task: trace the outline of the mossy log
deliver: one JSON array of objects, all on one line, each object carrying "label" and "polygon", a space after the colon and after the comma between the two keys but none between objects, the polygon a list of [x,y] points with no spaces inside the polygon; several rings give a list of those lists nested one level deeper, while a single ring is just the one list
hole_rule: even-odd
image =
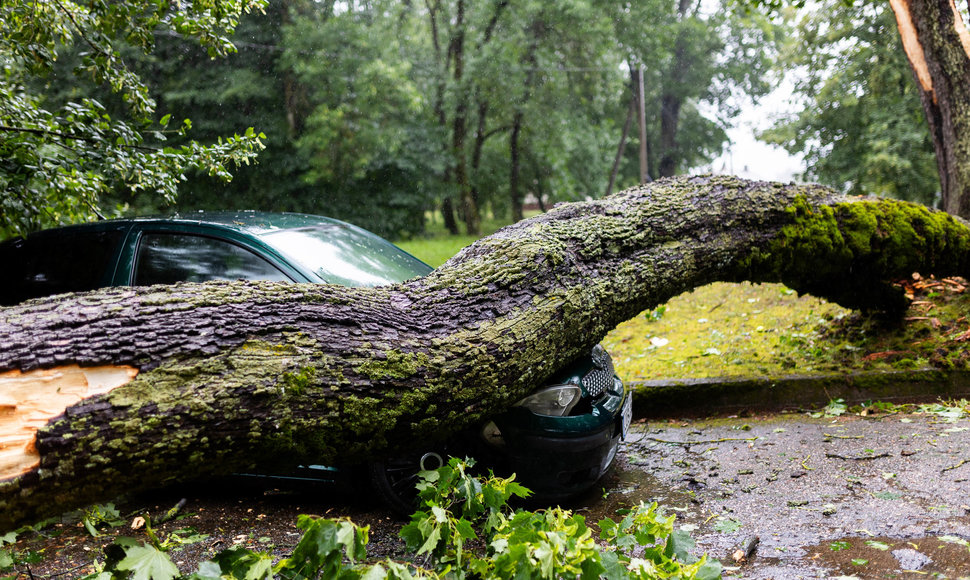
[{"label": "mossy log", "polygon": [[[947,215],[898,201],[847,199],[823,188],[704,176],[661,181],[591,202],[558,205],[552,212],[512,225],[472,245],[425,278],[380,288],[238,282],[110,289],[31,302],[0,310],[0,531],[123,492],[280,461],[352,462],[413,443],[442,437],[502,409],[544,381],[565,362],[587,352],[614,326],[691,288],[715,281],[775,281],[855,307],[898,305],[886,281],[913,273],[966,274],[970,252],[970,229]],[[73,396],[56,380],[83,385]],[[69,395],[54,403],[51,392]]]}]

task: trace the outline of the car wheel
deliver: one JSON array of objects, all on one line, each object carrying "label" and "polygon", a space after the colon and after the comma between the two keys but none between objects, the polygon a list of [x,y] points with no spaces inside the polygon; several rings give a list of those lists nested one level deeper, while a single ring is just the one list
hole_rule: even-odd
[{"label": "car wheel", "polygon": [[445,458],[435,450],[421,453],[415,453],[373,462],[369,466],[370,478],[375,490],[382,501],[395,512],[401,515],[408,516],[412,514],[416,508],[417,491],[416,486],[419,480],[419,472],[423,470],[433,470],[445,465]]}]

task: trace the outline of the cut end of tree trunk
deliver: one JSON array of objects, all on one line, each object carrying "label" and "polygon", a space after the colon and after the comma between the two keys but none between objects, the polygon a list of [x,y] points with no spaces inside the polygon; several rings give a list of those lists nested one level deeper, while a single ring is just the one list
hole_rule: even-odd
[{"label": "cut end of tree trunk", "polygon": [[15,370],[0,374],[0,482],[22,475],[38,466],[40,457],[35,445],[36,432],[51,420],[79,401],[108,392],[127,383],[137,375],[138,370],[129,366],[104,366],[81,368],[77,364],[50,369],[29,371],[25,373]]}]

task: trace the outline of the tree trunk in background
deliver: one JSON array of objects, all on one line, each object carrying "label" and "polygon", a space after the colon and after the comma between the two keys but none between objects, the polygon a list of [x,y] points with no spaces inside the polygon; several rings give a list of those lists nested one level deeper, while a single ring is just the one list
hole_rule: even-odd
[{"label": "tree trunk in background", "polygon": [[[675,151],[677,146],[677,134],[679,123],[680,111],[683,101],[683,96],[666,90],[661,97],[661,110],[660,157],[658,167],[658,173],[660,177],[671,177],[677,173],[677,156]],[[689,67],[686,56],[687,52],[687,34],[682,29],[676,36],[673,63],[667,74],[673,77],[672,82],[665,82],[664,86],[679,90],[684,81],[683,77]],[[680,21],[685,20],[691,3],[687,0],[679,0],[678,7],[678,16]]]},{"label": "tree trunk in background", "polygon": [[659,163],[658,172],[661,177],[670,177],[676,174],[677,170],[676,156],[674,152],[676,145],[676,139],[681,101],[679,97],[669,94],[663,94],[661,100],[661,134],[660,139],[661,153]]},{"label": "tree trunk in background", "polygon": [[[455,183],[459,193],[459,213],[466,226],[466,234],[476,236],[482,234],[479,209],[473,192],[468,173],[468,164],[465,148],[467,139],[468,93],[463,90],[458,90],[452,127],[452,153],[454,161],[454,173]],[[453,63],[453,79],[455,86],[461,87],[464,82],[465,8],[465,0],[458,0],[456,11],[455,33],[450,41],[449,54]]]},{"label": "tree trunk in background", "polygon": [[458,223],[455,216],[454,205],[451,197],[446,197],[442,202],[441,211],[446,229],[452,235],[459,235],[460,231],[459,230]]},{"label": "tree trunk in background", "polygon": [[921,100],[933,139],[942,190],[942,208],[950,213],[970,220],[970,37],[959,13],[951,0],[891,0],[905,50],[920,89]]},{"label": "tree trunk in background", "polygon": [[523,63],[526,73],[523,89],[523,95],[517,104],[513,117],[512,131],[510,137],[510,167],[509,190],[512,218],[513,222],[522,220],[524,216],[523,209],[524,193],[521,188],[521,171],[522,167],[521,158],[520,138],[524,122],[524,106],[529,100],[533,91],[538,67],[537,56],[538,47],[545,35],[547,30],[545,22],[541,19],[536,19],[529,25],[530,39],[530,45],[523,59]]},{"label": "tree trunk in background", "polygon": [[511,208],[511,217],[513,222],[521,221],[524,217],[523,204],[523,195],[520,186],[521,164],[519,144],[519,137],[522,126],[524,113],[520,109],[515,113],[510,138],[510,161],[509,192]]},{"label": "tree trunk in background", "polygon": [[[426,443],[483,420],[542,384],[565,362],[585,353],[616,325],[691,288],[718,280],[776,281],[857,307],[887,297],[885,280],[913,273],[968,274],[970,231],[947,214],[899,201],[846,199],[820,187],[775,184],[709,176],[665,180],[590,202],[565,204],[478,241],[426,277],[386,288],[348,288],[332,285],[232,282],[110,289],[0,308],[0,442],[0,531],[68,509],[161,484],[283,462],[348,463],[404,447],[410,442]],[[27,441],[18,447],[5,443],[26,433]],[[77,392],[73,399],[54,405],[53,399]]]}]

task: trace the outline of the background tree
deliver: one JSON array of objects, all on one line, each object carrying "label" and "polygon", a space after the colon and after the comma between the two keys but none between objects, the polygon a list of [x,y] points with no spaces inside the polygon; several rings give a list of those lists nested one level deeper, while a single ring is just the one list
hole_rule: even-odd
[{"label": "background tree", "polygon": [[[520,216],[526,183],[534,181],[533,169],[551,161],[543,157],[543,146],[560,139],[557,162],[570,155],[562,150],[562,135],[572,129],[564,124],[553,125],[547,120],[570,118],[572,126],[585,128],[606,118],[595,108],[604,100],[595,96],[619,88],[613,80],[619,72],[617,60],[604,57],[607,47],[600,34],[610,31],[603,13],[589,0],[558,3],[499,1],[470,4],[457,0],[429,2],[412,10],[411,16],[424,24],[425,71],[430,71],[421,84],[426,95],[433,95],[432,107],[440,125],[449,128],[448,141],[441,146],[452,158],[444,179],[451,191],[442,205],[446,224],[457,231],[450,207],[456,206],[469,234],[480,233],[480,207],[483,202],[494,202],[500,209],[508,208],[514,216]],[[593,131],[602,136],[586,142],[603,148],[593,158],[605,158],[607,126],[598,123]],[[578,92],[593,93],[595,97],[582,102],[570,96]],[[564,164],[552,172],[561,175],[570,169]],[[508,196],[496,195],[506,189]]]},{"label": "background tree", "polygon": [[807,167],[806,177],[834,187],[849,194],[872,194],[916,201],[932,205],[938,200],[940,187],[932,142],[920,104],[918,89],[912,79],[897,31],[894,15],[888,5],[875,3],[846,4],[833,1],[803,15],[781,58],[778,66],[795,71],[795,93],[804,102],[804,108],[793,117],[783,121],[761,136],[764,140],[784,146],[790,153],[804,153]]},{"label": "background tree", "polygon": [[409,55],[410,23],[397,12],[393,3],[376,2],[372,3],[350,3],[339,10],[319,6],[294,16],[284,29],[280,74],[292,75],[300,85],[304,110],[295,114],[300,120],[292,134],[296,151],[307,167],[298,180],[308,185],[311,195],[300,204],[300,210],[335,215],[394,238],[423,231],[425,209],[432,203],[446,159],[434,146],[442,135],[414,79]]},{"label": "background tree", "polygon": [[[309,185],[299,177],[307,168],[307,163],[298,153],[294,139],[306,114],[302,90],[292,73],[283,69],[280,63],[283,57],[283,26],[290,18],[290,11],[299,12],[309,3],[300,0],[267,3],[263,13],[255,13],[242,17],[232,37],[237,50],[223,58],[214,60],[201,47],[187,46],[172,34],[157,34],[155,54],[135,59],[135,65],[150,84],[152,92],[162,109],[193,118],[193,137],[214,141],[227,127],[256,125],[266,136],[257,163],[239,167],[230,183],[197,174],[190,175],[188,184],[180,190],[177,205],[180,210],[277,207],[281,210],[299,211],[311,195]],[[158,210],[157,206],[143,209]]]},{"label": "background tree", "polygon": [[[83,201],[143,213],[159,211],[174,200],[178,181],[184,177],[178,210],[252,208],[320,213],[342,217],[396,239],[421,233],[428,209],[439,208],[454,233],[461,219],[467,232],[478,233],[483,210],[519,218],[527,194],[549,202],[598,196],[604,190],[629,99],[628,66],[643,64],[647,70],[652,175],[683,171],[718,154],[725,139],[724,128],[737,109],[733,97],[740,92],[763,90],[762,67],[775,33],[758,20],[720,10],[702,11],[699,4],[650,2],[623,9],[602,0],[469,2],[462,0],[323,2],[272,0],[263,14],[242,15],[237,30],[238,51],[214,61],[206,48],[185,44],[185,33],[164,24],[143,30],[144,41],[118,39],[113,45],[128,74],[140,80],[144,98],[160,118],[193,118],[192,134],[130,131],[148,145],[165,136],[169,157],[182,146],[194,151],[198,141],[215,141],[238,126],[256,126],[266,134],[260,163],[239,168],[231,186],[207,176],[227,176],[211,154],[198,164],[169,167],[160,162],[149,165],[160,170],[131,177],[122,164],[107,164],[131,179],[109,174]],[[132,108],[104,85],[71,85],[57,75],[38,82],[25,70],[25,86],[37,86],[49,109],[57,103],[97,102],[111,120],[129,118]],[[84,42],[57,47],[65,76],[74,65],[83,66]],[[60,157],[86,160],[101,154],[77,143]],[[16,155],[6,157],[12,176],[38,165]],[[159,190],[142,183],[149,178],[164,182],[163,195],[131,195]],[[9,195],[10,215],[30,212]],[[625,185],[639,180],[626,162]],[[37,183],[55,183],[46,172],[33,180]],[[636,160],[635,141],[623,153]],[[57,191],[69,191],[70,183],[59,183]],[[51,149],[35,148],[52,158]]]},{"label": "background tree", "polygon": [[[178,147],[164,147],[170,116],[156,117],[156,103],[145,84],[122,57],[122,47],[129,46],[149,54],[154,48],[154,33],[162,29],[195,41],[213,56],[222,56],[234,50],[228,39],[241,14],[263,7],[263,0],[228,1],[220,0],[187,4],[133,0],[128,2],[79,4],[67,1],[10,0],[0,4],[0,21],[4,22],[0,43],[0,57],[5,65],[0,73],[0,237],[21,233],[48,225],[91,218],[102,210],[102,197],[112,191],[150,191],[164,199],[173,200],[178,183],[189,168],[228,180],[228,164],[247,163],[261,146],[260,136],[252,130],[207,146],[191,140]],[[59,54],[76,46],[80,47],[73,83],[109,87],[117,104],[112,106],[84,96],[58,103],[47,96],[67,80],[48,77]],[[174,123],[183,134],[189,124]]]},{"label": "background tree", "polygon": [[[727,139],[726,130],[740,111],[740,96],[746,95],[756,101],[773,87],[771,67],[776,45],[784,36],[784,27],[770,22],[765,16],[748,12],[731,2],[713,5],[685,0],[667,2],[653,1],[610,5],[611,19],[615,24],[617,41],[621,44],[630,67],[643,66],[648,122],[648,173],[653,178],[675,175],[708,161],[720,153]],[[636,165],[628,165],[622,184],[635,180]],[[628,149],[638,148],[638,140],[631,139]],[[636,153],[629,151],[626,155],[636,160]]]},{"label": "background tree", "polygon": [[[961,9],[951,0],[890,0],[889,4],[894,13],[901,42],[919,91],[920,100],[932,140],[941,188],[941,206],[947,211],[964,218],[970,218],[970,34],[966,27]],[[741,5],[758,7],[774,13],[789,3],[782,0],[736,0]],[[789,4],[799,7],[804,6],[804,0],[795,0]]]},{"label": "background tree", "polygon": [[941,187],[941,204],[944,210],[970,220],[970,36],[956,3],[951,0],[891,0],[890,5],[895,13],[902,44],[917,82],[920,98],[933,141]]}]

